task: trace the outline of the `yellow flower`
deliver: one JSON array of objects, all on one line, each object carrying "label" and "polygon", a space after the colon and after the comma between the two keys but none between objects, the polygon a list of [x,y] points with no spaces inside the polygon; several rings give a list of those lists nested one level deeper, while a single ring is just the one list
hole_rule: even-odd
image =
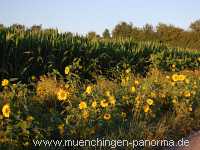
[{"label": "yellow flower", "polygon": [[188,91],[185,91],[184,94],[185,97],[190,97],[191,95],[192,94]]},{"label": "yellow flower", "polygon": [[149,106],[153,105],[154,101],[151,99],[147,99],[147,101],[146,101],[148,105],[151,105]]},{"label": "yellow flower", "polygon": [[15,84],[12,85],[14,89],[15,88],[18,86]]},{"label": "yellow flower", "polygon": [[147,113],[150,109],[149,105],[145,105],[144,108],[144,112]]},{"label": "yellow flower", "polygon": [[193,111],[192,107],[190,106],[188,110],[191,112]]},{"label": "yellow flower", "polygon": [[9,80],[5,79],[3,81],[2,79],[2,84],[3,88],[4,86],[8,86],[9,82]]},{"label": "yellow flower", "polygon": [[152,94],[150,94],[152,98],[155,98],[156,96],[157,95],[153,92],[150,93]]},{"label": "yellow flower", "polygon": [[175,68],[177,66],[174,64],[173,63],[172,68]]},{"label": "yellow flower", "polygon": [[105,93],[106,96],[109,97],[111,96],[110,91],[107,90]]},{"label": "yellow flower", "polygon": [[79,109],[82,109],[80,110],[85,109],[87,108],[87,106],[86,102],[81,101],[79,105]]},{"label": "yellow flower", "polygon": [[185,81],[188,85],[190,83],[189,79],[186,79]]},{"label": "yellow flower", "polygon": [[136,89],[133,85],[131,88],[131,92],[134,93],[135,93]]},{"label": "yellow flower", "polygon": [[130,78],[128,77],[130,76],[126,76],[125,79],[126,82],[128,82]]},{"label": "yellow flower", "polygon": [[86,91],[85,90],[86,94],[90,95],[92,92],[92,87],[91,86],[87,86]]},{"label": "yellow flower", "polygon": [[85,120],[86,119],[90,116],[89,115],[88,111],[83,111],[82,116]]},{"label": "yellow flower", "polygon": [[35,119],[31,116],[27,116],[26,120],[30,122],[31,122]]},{"label": "yellow flower", "polygon": [[172,102],[174,104],[178,103],[177,102],[176,99],[173,99]]},{"label": "yellow flower", "polygon": [[107,107],[108,105],[108,103],[105,99],[100,102],[101,107]]},{"label": "yellow flower", "polygon": [[105,113],[103,118],[106,120],[110,120],[111,118],[111,114],[107,113]]},{"label": "yellow flower", "polygon": [[124,112],[122,112],[121,115],[123,118],[126,118],[127,114]]},{"label": "yellow flower", "polygon": [[64,124],[63,123],[59,125],[58,126],[58,127],[60,135],[63,135],[64,133]]},{"label": "yellow flower", "polygon": [[69,92],[66,91],[62,89],[59,89],[58,93],[57,91],[57,96],[58,100],[62,101],[66,100],[69,96],[70,95]]},{"label": "yellow flower", "polygon": [[97,104],[97,102],[95,101],[92,102],[92,107],[95,108],[96,108]]},{"label": "yellow flower", "polygon": [[179,80],[179,76],[177,74],[173,74],[175,75],[172,75],[172,80],[175,82]]},{"label": "yellow flower", "polygon": [[194,95],[196,95],[196,91],[194,91],[190,92]]},{"label": "yellow flower", "polygon": [[131,71],[130,67],[128,70],[127,68],[125,72],[127,73],[127,74],[131,72]]},{"label": "yellow flower", "polygon": [[140,101],[141,97],[139,96],[138,95],[135,99],[135,101]]},{"label": "yellow flower", "polygon": [[134,81],[135,85],[139,85],[139,81],[137,80]]},{"label": "yellow flower", "polygon": [[9,104],[5,104],[2,109],[3,116],[7,118],[9,118],[11,112],[10,107],[10,105]]},{"label": "yellow flower", "polygon": [[166,96],[166,94],[164,93],[160,93],[160,97],[163,98],[167,97]]},{"label": "yellow flower", "polygon": [[175,86],[175,82],[171,82],[171,85],[174,86]]},{"label": "yellow flower", "polygon": [[123,78],[121,81],[121,85],[124,86],[126,85],[126,80]]},{"label": "yellow flower", "polygon": [[31,78],[33,81],[37,79],[36,78],[33,74],[33,76],[31,76]]},{"label": "yellow flower", "polygon": [[65,73],[67,76],[70,72],[70,68],[71,67],[67,66],[65,68]]},{"label": "yellow flower", "polygon": [[67,89],[71,86],[69,84],[65,84],[65,88]]},{"label": "yellow flower", "polygon": [[130,98],[127,96],[122,96],[122,100],[125,101],[126,101]]},{"label": "yellow flower", "polygon": [[179,79],[180,81],[184,81],[186,78],[186,76],[184,75],[179,75]]},{"label": "yellow flower", "polygon": [[115,97],[114,96],[110,96],[109,99],[109,101],[111,105],[115,105],[116,101]]}]

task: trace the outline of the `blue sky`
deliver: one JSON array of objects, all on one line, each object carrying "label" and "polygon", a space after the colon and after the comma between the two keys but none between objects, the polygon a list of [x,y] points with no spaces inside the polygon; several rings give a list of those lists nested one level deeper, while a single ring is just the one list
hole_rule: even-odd
[{"label": "blue sky", "polygon": [[112,30],[116,24],[121,21],[132,22],[136,26],[142,26],[146,23],[149,23],[155,25],[159,22],[163,22],[169,24],[173,24],[179,27],[187,29],[190,23],[195,20],[200,19],[200,1],[198,0],[141,0],[1,0],[0,7],[0,22],[6,25],[10,25],[14,23],[18,23],[23,24],[29,27],[34,24],[42,24],[44,28],[50,27],[57,28],[62,31],[68,31],[81,33],[85,33],[89,31],[95,31],[100,34],[105,28]]}]

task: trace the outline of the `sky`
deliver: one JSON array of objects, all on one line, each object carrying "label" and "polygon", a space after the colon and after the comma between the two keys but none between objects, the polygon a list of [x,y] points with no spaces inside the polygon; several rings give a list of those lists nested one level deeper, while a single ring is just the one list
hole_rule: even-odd
[{"label": "sky", "polygon": [[38,25],[42,24],[42,27],[47,28],[58,28],[59,31],[68,32],[69,31],[75,33],[84,34],[90,31],[96,31],[99,35],[103,32],[105,28],[112,30],[116,24],[120,23],[121,21],[132,22],[134,26],[138,26],[141,27],[147,23],[149,23],[155,26],[160,22],[168,24],[172,24],[178,27],[181,27],[188,30],[190,23],[200,18],[200,0],[1,0],[0,5],[0,23],[8,26],[12,24],[17,23],[25,25],[29,27],[33,25]]}]

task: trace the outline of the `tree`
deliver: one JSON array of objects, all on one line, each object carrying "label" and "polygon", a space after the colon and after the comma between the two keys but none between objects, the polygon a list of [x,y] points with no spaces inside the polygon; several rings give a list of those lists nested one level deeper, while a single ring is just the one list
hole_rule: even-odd
[{"label": "tree", "polygon": [[4,25],[2,24],[0,24],[0,28],[4,28]]},{"label": "tree", "polygon": [[73,37],[73,33],[71,32],[66,32],[63,34],[69,37]]},{"label": "tree", "polygon": [[115,27],[112,32],[112,36],[115,37],[131,37],[132,36],[133,28],[132,23],[129,23],[129,24],[125,22],[122,22],[117,25]]},{"label": "tree", "polygon": [[171,42],[171,43],[176,45],[179,40],[181,37],[184,30],[180,28],[176,27],[172,25],[167,25],[162,23],[158,23],[160,24],[156,27],[158,36],[159,37],[161,41],[166,42]]},{"label": "tree", "polygon": [[143,40],[148,40],[149,41],[156,40],[157,37],[155,32],[154,31],[153,26],[150,24],[145,24],[142,29],[141,33],[140,34],[140,38]]},{"label": "tree", "polygon": [[18,30],[25,30],[25,26],[20,24],[14,24],[10,26],[10,28]]},{"label": "tree", "polygon": [[197,20],[191,23],[190,27],[192,30],[192,31],[196,32],[200,32],[200,19],[198,20]]},{"label": "tree", "polygon": [[42,29],[42,25],[33,25],[31,28],[32,31],[38,31]]},{"label": "tree", "polygon": [[97,36],[96,32],[92,31],[91,31],[89,32],[88,32],[87,36],[89,39],[93,39],[97,38]]},{"label": "tree", "polygon": [[152,33],[153,31],[153,26],[149,24],[145,24],[145,26],[143,26],[143,31],[148,33]]},{"label": "tree", "polygon": [[104,39],[105,38],[110,38],[110,36],[111,38],[110,33],[108,29],[105,29],[102,35]]}]

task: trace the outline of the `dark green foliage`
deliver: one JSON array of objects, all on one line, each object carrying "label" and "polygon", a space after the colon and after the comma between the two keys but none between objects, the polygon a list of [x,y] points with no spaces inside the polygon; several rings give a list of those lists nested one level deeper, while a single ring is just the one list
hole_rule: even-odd
[{"label": "dark green foliage", "polygon": [[[194,51],[178,50],[157,42],[136,42],[134,38],[103,39],[97,38],[84,37],[67,33],[60,33],[54,29],[48,29],[44,30],[39,28],[32,30],[27,29],[25,30],[23,26],[13,25],[12,27],[6,28],[4,27],[0,28],[0,66],[1,78],[6,77],[15,77],[23,79],[26,79],[32,75],[36,75],[37,76],[49,72],[51,72],[54,68],[64,74],[64,67],[72,62],[76,58],[80,58],[80,63],[83,67],[80,76],[84,78],[91,79],[93,73],[103,74],[110,76],[109,70],[114,69],[121,66],[125,63],[130,65],[135,72],[145,75],[149,68],[149,66],[153,64],[163,70],[170,70],[171,64],[177,64],[178,69],[194,69],[199,68],[199,62],[197,58],[200,56],[200,52]],[[147,25],[143,32],[152,33],[152,27]]]}]

